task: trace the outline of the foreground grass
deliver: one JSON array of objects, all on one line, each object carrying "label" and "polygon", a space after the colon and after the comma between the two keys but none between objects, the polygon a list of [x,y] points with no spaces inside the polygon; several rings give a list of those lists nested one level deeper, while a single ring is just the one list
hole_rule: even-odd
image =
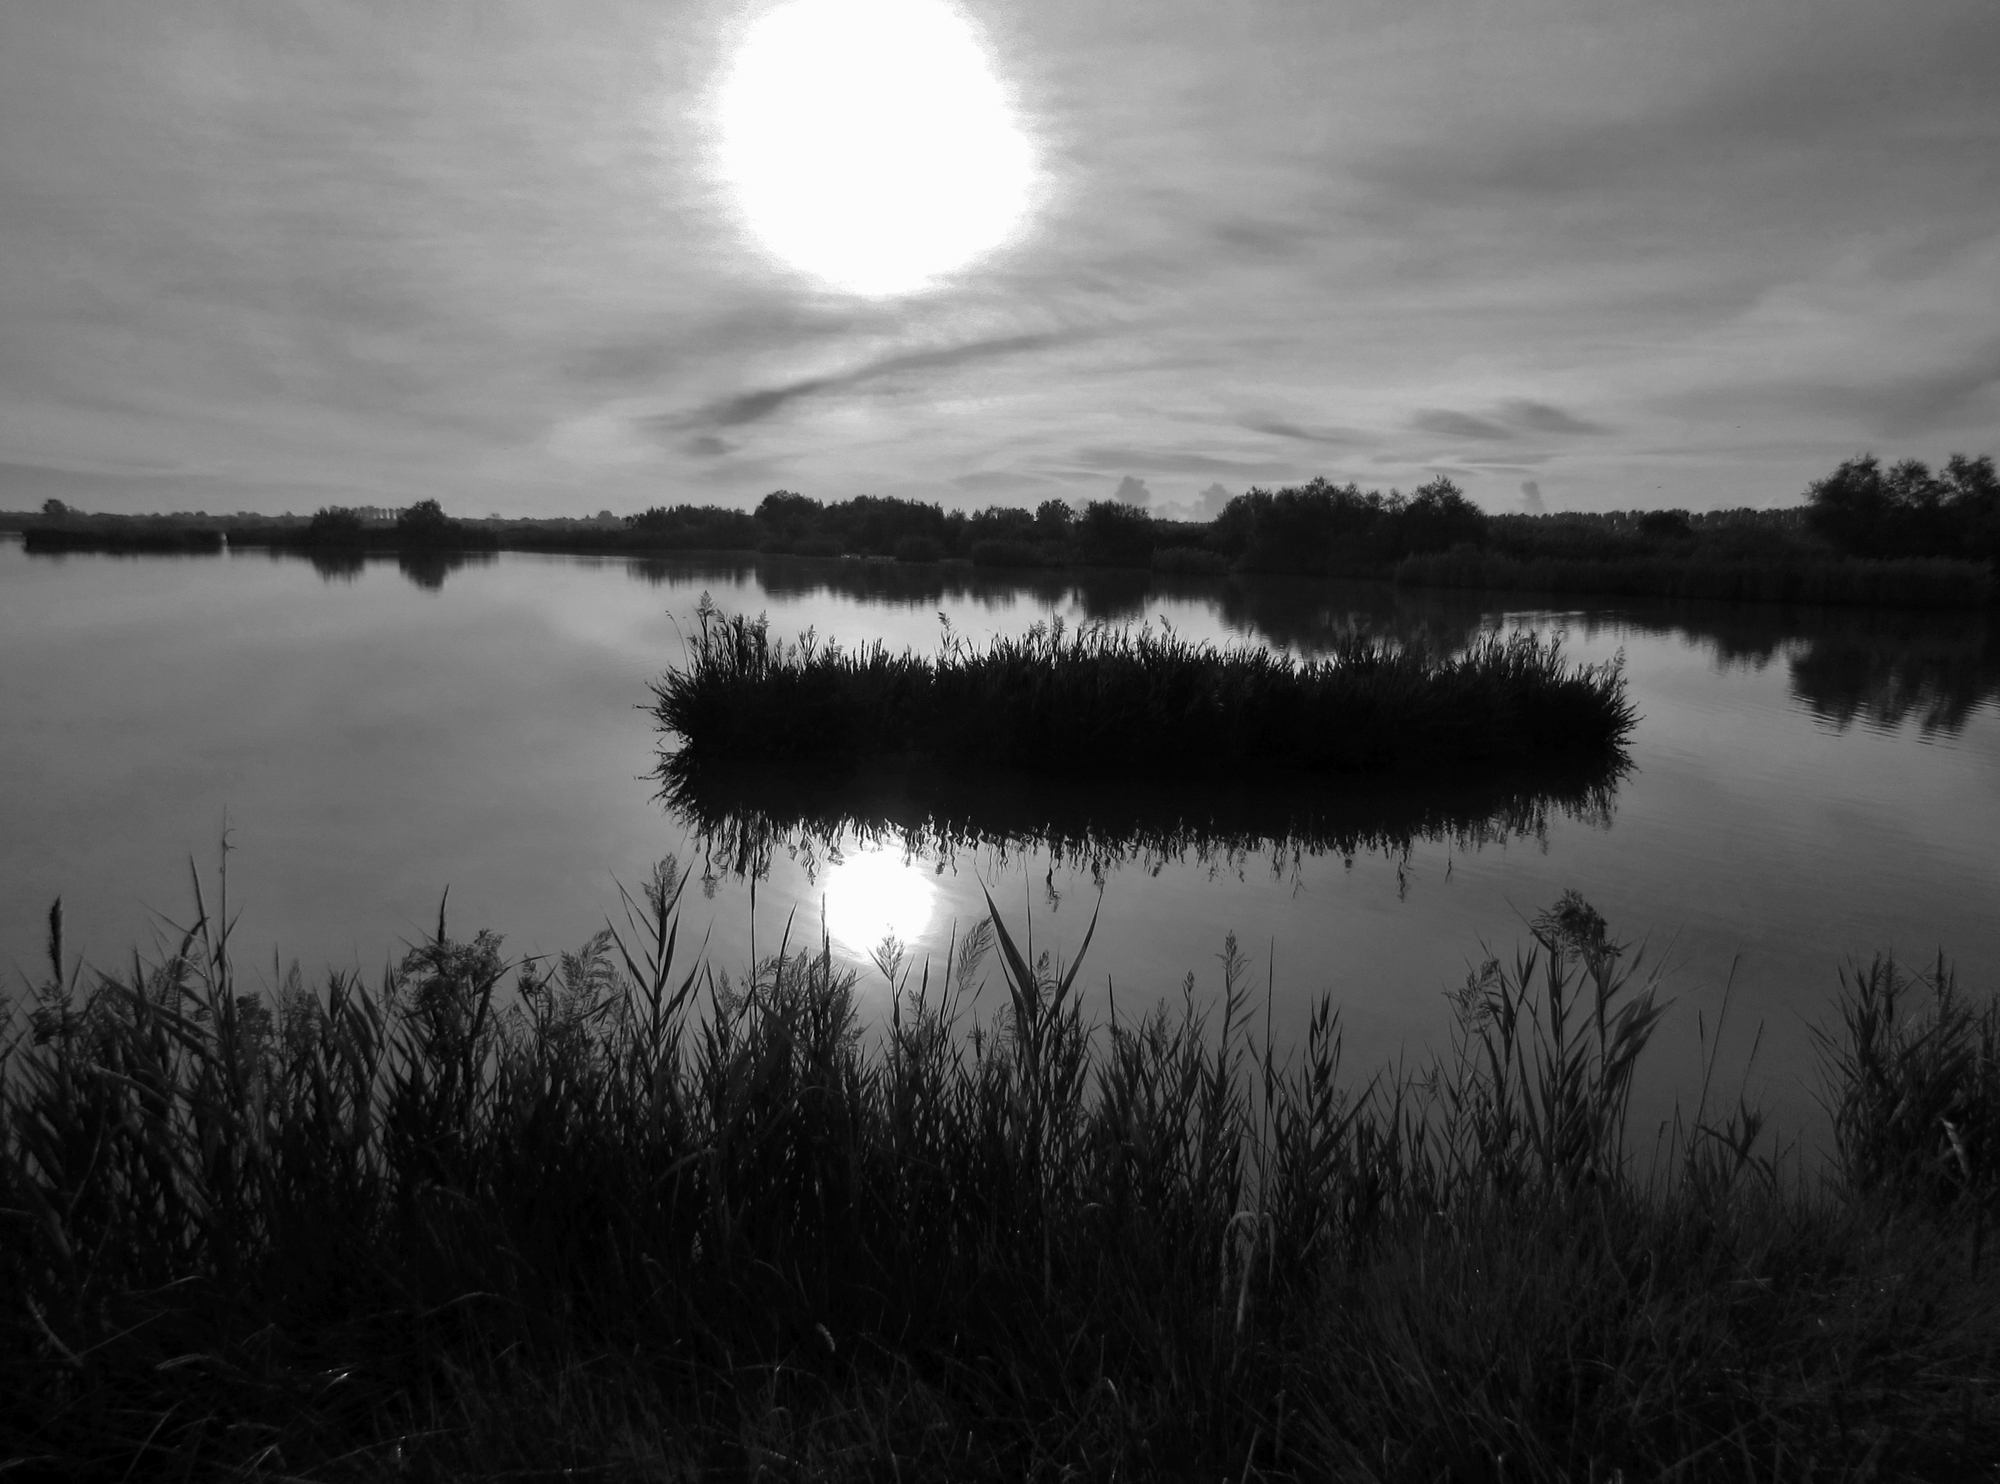
[{"label": "foreground grass", "polygon": [[703,597],[687,660],[654,685],[660,728],[679,737],[687,764],[767,760],[851,762],[870,757],[906,757],[938,763],[1083,773],[1184,770],[1225,777],[1268,768],[1328,772],[1406,765],[1442,768],[1541,761],[1550,757],[1613,753],[1635,724],[1618,666],[1568,666],[1557,644],[1526,633],[1477,639],[1463,655],[1445,659],[1357,639],[1327,658],[1302,661],[1265,649],[1220,650],[1171,633],[1037,624],[1019,639],[999,638],[983,652],[948,634],[935,659],[874,644],[851,652],[808,634],[792,645],[770,639],[767,621],[719,615]]},{"label": "foreground grass", "polygon": [[[1343,1072],[1338,1014],[1323,1001],[1296,1053],[1280,1057],[1251,1033],[1245,965],[1229,944],[1219,998],[1086,1026],[1068,967],[1017,943],[996,912],[934,968],[882,953],[896,1008],[872,1037],[856,1023],[853,974],[788,944],[741,979],[676,965],[678,873],[666,862],[624,924],[557,962],[505,963],[491,934],[457,942],[439,925],[375,990],[337,974],[316,994],[291,978],[270,1002],[237,987],[225,929],[202,915],[159,963],[43,985],[10,1042],[0,1102],[0,1467],[57,1478],[1240,1479],[1989,1478],[2000,1444],[2000,1326],[1984,1240],[2000,1126],[1995,1012],[1971,1010],[1942,971],[1914,977],[1880,961],[1850,979],[1824,1049],[1839,1160],[1824,1183],[1778,1172],[1749,1109],[1716,1117],[1703,1099],[1643,1168],[1625,1155],[1631,1076],[1662,1010],[1656,986],[1574,895],[1536,921],[1532,947],[1468,976],[1453,1047],[1418,1073],[1356,1081]],[[988,976],[1005,1001],[978,1013]]]}]

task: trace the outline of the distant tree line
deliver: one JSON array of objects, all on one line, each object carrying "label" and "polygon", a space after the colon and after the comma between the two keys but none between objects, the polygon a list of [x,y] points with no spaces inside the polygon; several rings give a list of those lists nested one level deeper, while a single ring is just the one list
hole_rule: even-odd
[{"label": "distant tree line", "polygon": [[[1485,514],[1448,478],[1433,479],[1406,496],[1322,479],[1234,496],[1208,523],[1165,520],[1118,500],[948,511],[936,503],[872,495],[827,503],[791,490],[775,490],[749,511],[709,505],[656,506],[633,516],[528,520],[452,519],[435,499],[420,500],[387,522],[351,508],[325,506],[307,521],[239,513],[236,517],[87,515],[52,500],[23,524],[38,549],[165,544],[169,528],[202,528],[199,544],[271,545],[338,552],[528,550],[761,553],[890,559],[911,564],[955,560],[992,568],[1128,567],[1187,573],[1237,572],[1389,577],[1412,583],[1811,601],[1904,602],[1908,590],[1928,589],[1954,604],[1988,600],[2000,556],[2000,484],[1992,458],[1953,454],[1939,473],[1913,459],[1886,468],[1871,454],[1849,460],[1808,488],[1804,504],[1792,508]],[[1900,572],[1873,571],[1887,561],[1905,564]]]},{"label": "distant tree line", "polygon": [[365,521],[360,511],[345,507],[325,507],[316,512],[296,541],[309,548],[355,549],[436,550],[492,549],[500,544],[497,534],[484,526],[455,519],[445,514],[438,499],[425,499],[399,511],[391,524]]},{"label": "distant tree line", "polygon": [[1210,554],[1212,569],[1323,571],[1381,567],[1408,553],[1485,540],[1485,516],[1448,480],[1437,480],[1408,497],[1334,486],[1318,478],[1306,486],[1275,491],[1255,489],[1230,501],[1219,519],[1208,524],[1155,519],[1141,507],[1117,501],[1089,501],[1080,510],[1053,498],[1034,508],[992,507],[979,511],[947,511],[937,504],[873,496],[827,504],[788,490],[774,491],[749,513],[694,506],[658,507],[626,519],[628,533],[654,549],[735,549],[817,556],[881,556],[906,561],[966,559],[981,565],[1022,567],[1071,565],[1148,566],[1164,551]]}]

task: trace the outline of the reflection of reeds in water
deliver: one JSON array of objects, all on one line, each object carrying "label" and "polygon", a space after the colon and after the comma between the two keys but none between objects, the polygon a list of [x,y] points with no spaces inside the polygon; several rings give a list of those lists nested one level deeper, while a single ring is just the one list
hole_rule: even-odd
[{"label": "reflection of reeds in water", "polygon": [[1310,857],[1406,852],[1420,841],[1447,841],[1464,850],[1524,837],[1541,839],[1557,817],[1608,828],[1618,783],[1630,767],[1621,754],[1575,764],[1419,784],[1398,778],[1292,779],[1281,784],[1139,777],[1064,779],[1022,773],[876,766],[830,775],[823,771],[753,765],[699,767],[681,753],[662,759],[660,799],[693,831],[713,872],[763,876],[777,850],[812,865],[850,837],[894,840],[905,852],[943,859],[964,848],[1040,849],[1056,863],[1097,871],[1132,862],[1149,869],[1186,860],[1240,870],[1260,856],[1281,874]]}]

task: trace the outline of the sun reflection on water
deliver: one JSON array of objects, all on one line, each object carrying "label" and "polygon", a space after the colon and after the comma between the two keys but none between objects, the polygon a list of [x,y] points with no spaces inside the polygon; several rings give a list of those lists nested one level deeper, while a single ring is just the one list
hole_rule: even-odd
[{"label": "sun reflection on water", "polygon": [[841,860],[825,872],[819,883],[827,933],[837,947],[856,955],[866,955],[888,935],[907,945],[925,935],[937,912],[939,888],[921,859],[907,859],[897,850],[875,847],[856,847],[845,852]]}]

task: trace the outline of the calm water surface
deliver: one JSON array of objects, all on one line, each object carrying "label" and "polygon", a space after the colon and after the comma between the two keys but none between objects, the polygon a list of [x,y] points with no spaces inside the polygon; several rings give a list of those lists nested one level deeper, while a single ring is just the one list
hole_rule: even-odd
[{"label": "calm water surface", "polygon": [[[1397,591],[1382,585],[1149,579],[1141,573],[1012,584],[960,572],[793,560],[648,562],[508,555],[459,567],[326,569],[252,552],[217,558],[29,558],[9,542],[0,558],[0,971],[39,975],[48,901],[64,897],[72,947],[108,967],[191,910],[190,856],[213,889],[218,838],[227,819],[230,902],[243,961],[376,967],[429,930],[446,886],[455,931],[493,926],[516,954],[574,949],[663,854],[706,869],[708,892],[688,892],[686,929],[728,968],[824,921],[839,951],[865,967],[868,948],[893,930],[919,960],[983,913],[982,886],[1043,946],[1071,954],[1102,900],[1083,979],[1101,1010],[1109,982],[1122,1012],[1194,980],[1212,998],[1226,933],[1252,957],[1281,1041],[1322,991],[1340,1002],[1357,1070],[1440,1038],[1447,991],[1475,960],[1526,941],[1523,919],[1574,887],[1669,971],[1675,1005],[1652,1061],[1649,1112],[1696,1081],[1697,1022],[1711,1026],[1735,973],[1724,1065],[1738,1073],[1761,1024],[1749,1090],[1795,1128],[1812,1124],[1810,1026],[1823,1021],[1839,967],[1854,954],[1950,955],[1975,990],[2000,983],[2000,647],[1986,617],[1784,612],[1753,608],[1537,608],[1517,596]],[[1629,773],[1609,787],[1541,798],[1364,785],[1333,804],[1328,828],[1273,843],[1263,815],[1219,806],[1229,831],[1188,830],[1178,809],[1208,810],[1214,779],[1062,802],[1052,844],[1019,789],[945,849],[888,827],[770,837],[754,903],[721,834],[659,803],[647,683],[674,661],[702,591],[727,611],[769,612],[776,631],[933,648],[941,616],[975,640],[1050,618],[1168,622],[1187,636],[1313,650],[1353,630],[1452,645],[1490,627],[1559,631],[1576,659],[1623,657],[1640,720]],[[876,825],[907,823],[893,800],[853,806]]]}]

